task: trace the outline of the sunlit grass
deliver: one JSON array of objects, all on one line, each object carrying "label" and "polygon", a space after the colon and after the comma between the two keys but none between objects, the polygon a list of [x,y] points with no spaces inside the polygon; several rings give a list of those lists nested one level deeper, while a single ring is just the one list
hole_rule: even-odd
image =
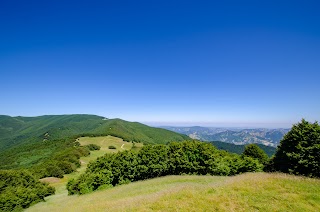
[{"label": "sunlit grass", "polygon": [[254,173],[250,173],[232,177],[204,176],[170,176],[132,183],[94,192],[89,194],[78,196],[64,196],[54,195],[49,201],[37,204],[29,209],[31,211],[320,211],[320,180],[286,175],[282,174]]},{"label": "sunlit grass", "polygon": [[178,210],[187,211],[194,211],[198,210],[205,211],[320,211],[320,180],[292,176],[281,174],[253,173],[250,173],[230,178],[222,186],[211,186],[201,189],[187,189],[179,191],[173,194],[164,195],[162,198],[155,202],[136,209],[150,208],[149,209],[164,211],[174,211]]},{"label": "sunlit grass", "polygon": [[[119,151],[129,150],[131,149],[133,144],[129,142],[123,141],[123,139],[111,136],[106,136],[102,137],[81,137],[77,139],[77,140],[82,146],[90,144],[95,144],[101,147],[101,150],[91,151],[89,156],[87,157],[82,157],[81,160],[82,166],[80,172],[85,169],[88,163],[103,155],[107,153],[115,153]],[[115,149],[109,149],[109,146],[113,146],[117,148]],[[135,144],[135,145],[140,147],[143,145],[141,144]]]}]

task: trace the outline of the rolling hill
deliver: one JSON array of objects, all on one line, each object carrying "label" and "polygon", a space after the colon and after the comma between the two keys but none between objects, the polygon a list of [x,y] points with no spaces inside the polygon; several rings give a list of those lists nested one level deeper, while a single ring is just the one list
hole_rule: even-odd
[{"label": "rolling hill", "polygon": [[45,115],[47,116],[31,117],[20,117],[0,116],[0,152],[4,150],[17,145],[49,140],[50,141],[80,135],[87,135],[91,136],[100,135],[111,135],[122,138],[127,141],[131,141],[140,142],[148,144],[164,144],[171,141],[179,141],[189,139],[188,137],[168,130],[157,128],[147,126],[137,122],[130,122],[119,119],[107,119],[101,116],[89,115]]},{"label": "rolling hill", "polygon": [[165,144],[171,141],[181,141],[191,139],[187,136],[163,129],[151,127],[137,122],[130,122],[119,119],[107,119],[103,117],[94,115],[46,115],[48,116],[30,117],[20,117],[0,116],[0,169],[23,168],[27,168],[41,162],[46,159],[50,158],[55,153],[64,149],[71,145],[70,140],[83,136],[104,136],[109,135],[117,137],[129,142],[135,142],[147,144]]}]

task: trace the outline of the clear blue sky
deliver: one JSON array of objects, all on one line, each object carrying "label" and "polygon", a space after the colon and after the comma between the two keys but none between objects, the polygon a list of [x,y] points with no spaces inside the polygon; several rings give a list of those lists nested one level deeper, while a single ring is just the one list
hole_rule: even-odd
[{"label": "clear blue sky", "polygon": [[0,4],[0,114],[30,116],[49,114],[68,114],[81,113],[102,115],[111,118],[117,117],[127,120],[154,124],[220,126],[289,127],[303,117],[311,121],[320,119],[320,1],[169,1],[164,0],[146,1],[28,1],[2,0]]}]

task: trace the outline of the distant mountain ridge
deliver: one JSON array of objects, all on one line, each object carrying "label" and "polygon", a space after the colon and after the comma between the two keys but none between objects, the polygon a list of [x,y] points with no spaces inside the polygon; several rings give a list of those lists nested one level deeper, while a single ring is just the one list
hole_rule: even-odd
[{"label": "distant mountain ridge", "polygon": [[276,147],[285,134],[290,130],[281,128],[277,129],[270,129],[262,128],[252,129],[230,128],[201,127],[197,126],[193,127],[178,127],[164,126],[162,128],[187,135],[191,138],[200,140],[205,141],[220,141],[240,145],[248,144],[253,143],[262,144],[268,146]]},{"label": "distant mountain ridge", "polygon": [[108,135],[119,137],[127,141],[131,141],[140,142],[148,144],[165,144],[171,141],[191,140],[188,136],[170,131],[165,129],[152,127],[136,122],[130,122],[119,119],[108,119],[101,116],[76,114],[74,115],[49,115],[34,117],[15,117],[0,115],[0,152],[12,147],[22,144],[26,144],[43,141],[49,141],[57,139],[62,139],[75,136],[87,135],[91,136]]}]

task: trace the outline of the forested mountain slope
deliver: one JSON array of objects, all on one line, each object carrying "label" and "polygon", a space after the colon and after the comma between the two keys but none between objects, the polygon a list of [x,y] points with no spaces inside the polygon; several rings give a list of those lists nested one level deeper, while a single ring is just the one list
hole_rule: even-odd
[{"label": "forested mountain slope", "polygon": [[0,116],[0,152],[1,152],[11,147],[23,144],[28,144],[41,141],[50,141],[74,136],[81,135],[87,135],[91,136],[102,135],[111,135],[122,138],[127,141],[143,142],[149,144],[164,144],[171,141],[175,141],[188,140],[187,136],[176,133],[163,129],[150,127],[136,122],[129,122],[119,119],[107,119],[103,117],[94,115],[45,115],[47,116],[31,117],[20,117]]}]

